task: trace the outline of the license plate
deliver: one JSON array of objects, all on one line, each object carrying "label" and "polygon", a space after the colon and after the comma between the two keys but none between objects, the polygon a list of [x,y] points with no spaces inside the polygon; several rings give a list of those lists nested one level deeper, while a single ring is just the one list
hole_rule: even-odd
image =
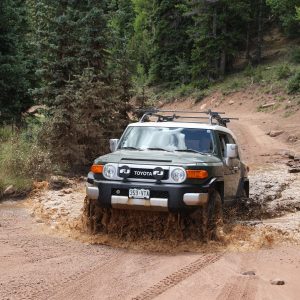
[{"label": "license plate", "polygon": [[142,189],[132,188],[134,189],[129,189],[129,198],[146,199],[150,199],[150,190],[146,189]]}]

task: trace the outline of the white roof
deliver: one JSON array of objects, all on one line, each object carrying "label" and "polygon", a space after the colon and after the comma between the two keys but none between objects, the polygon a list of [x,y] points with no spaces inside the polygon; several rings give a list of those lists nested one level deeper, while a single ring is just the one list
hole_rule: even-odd
[{"label": "white roof", "polygon": [[185,128],[189,128],[206,129],[215,130],[231,134],[235,139],[236,139],[232,131],[229,129],[225,127],[218,125],[213,125],[202,123],[182,122],[172,121],[174,122],[138,122],[129,124],[128,127],[165,127],[176,128],[180,127]]}]

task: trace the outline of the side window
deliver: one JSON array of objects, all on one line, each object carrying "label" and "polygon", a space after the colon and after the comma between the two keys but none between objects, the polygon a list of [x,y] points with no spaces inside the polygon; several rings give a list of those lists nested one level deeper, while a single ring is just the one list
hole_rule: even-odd
[{"label": "side window", "polygon": [[228,140],[226,134],[222,133],[218,133],[219,141],[220,143],[222,156],[225,157],[226,151],[226,144],[228,144]]},{"label": "side window", "polygon": [[230,134],[226,134],[227,138],[229,144],[236,144],[235,140],[233,138]]},{"label": "side window", "polygon": [[221,152],[223,157],[227,156],[226,155],[226,145],[229,144],[236,144],[235,140],[233,138],[230,134],[226,133],[219,132],[218,134],[221,147]]}]

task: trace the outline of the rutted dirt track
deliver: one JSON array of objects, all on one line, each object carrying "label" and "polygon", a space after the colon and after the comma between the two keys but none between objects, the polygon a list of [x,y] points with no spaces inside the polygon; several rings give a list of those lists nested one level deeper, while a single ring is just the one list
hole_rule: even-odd
[{"label": "rutted dirt track", "polygon": [[[252,235],[253,246],[249,247],[249,239],[239,239],[239,230],[245,230],[237,226],[231,236],[236,236],[234,243],[227,243],[225,248],[210,244],[196,251],[187,252],[184,248],[168,252],[151,252],[143,247],[137,248],[128,240],[124,247],[113,247],[116,243],[107,243],[103,240],[93,245],[88,238],[74,239],[71,231],[56,231],[60,224],[65,229],[67,224],[76,229],[76,222],[69,224],[71,220],[79,219],[80,203],[84,196],[80,188],[75,193],[63,195],[51,191],[47,195],[48,199],[42,207],[40,204],[42,200],[37,197],[31,201],[14,202],[10,201],[0,203],[0,299],[180,299],[184,298],[189,299],[299,299],[300,289],[298,281],[300,277],[300,245],[286,241],[284,232],[279,237],[280,243],[274,241],[273,231],[257,234],[263,229],[248,228],[244,235]],[[253,124],[245,112],[241,126],[232,125],[241,143],[244,156],[253,168],[260,168],[273,158],[280,159],[276,156],[268,156],[291,146],[282,141],[269,138],[257,121]],[[296,186],[292,191],[287,183],[279,181],[283,188],[278,192],[264,174],[264,186],[268,185],[268,197],[278,203],[283,198],[287,198],[291,203],[300,197],[299,186],[299,175],[290,175],[289,182]],[[284,231],[287,225],[292,224],[292,231],[298,239],[300,220],[298,213],[265,222]],[[271,285],[269,281],[278,278],[284,280],[284,286]],[[74,210],[68,211],[68,206],[74,202]],[[253,275],[242,275],[248,271],[254,271]],[[69,200],[63,206],[63,199]],[[283,167],[282,175],[287,174]],[[34,218],[32,213],[32,209],[36,213]],[[279,172],[276,166],[272,168]]]}]

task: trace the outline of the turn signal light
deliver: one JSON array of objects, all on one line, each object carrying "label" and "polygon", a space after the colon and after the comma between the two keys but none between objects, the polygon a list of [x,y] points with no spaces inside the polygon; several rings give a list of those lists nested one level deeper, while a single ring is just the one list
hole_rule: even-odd
[{"label": "turn signal light", "polygon": [[90,171],[96,174],[102,174],[103,170],[103,165],[98,165],[94,164],[95,165],[92,165],[90,170],[92,170]]},{"label": "turn signal light", "polygon": [[208,177],[208,172],[205,170],[186,170],[188,180],[189,179],[204,179]]}]

